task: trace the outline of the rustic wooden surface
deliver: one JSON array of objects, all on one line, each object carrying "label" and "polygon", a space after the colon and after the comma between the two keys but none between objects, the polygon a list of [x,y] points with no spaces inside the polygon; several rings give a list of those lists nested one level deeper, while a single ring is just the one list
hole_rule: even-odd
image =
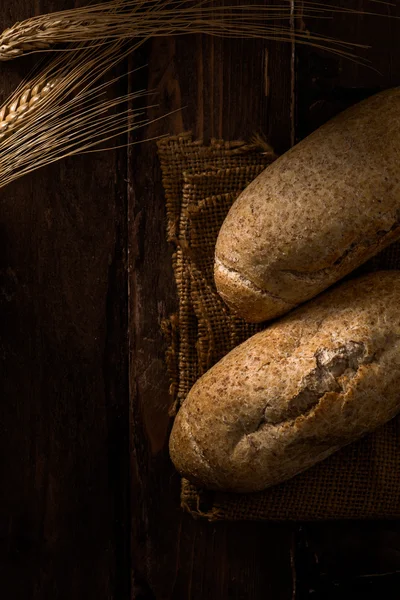
[{"label": "rustic wooden surface", "polygon": [[[168,387],[160,322],[173,311],[176,303],[169,248],[165,241],[165,211],[155,144],[150,142],[123,150],[75,158],[42,170],[0,191],[1,252],[0,257],[1,459],[0,528],[0,597],[5,599],[208,600],[398,599],[400,581],[400,526],[395,523],[293,524],[243,523],[236,524],[195,521],[179,509],[179,481],[168,459],[167,444],[170,427]],[[199,37],[149,41],[125,68],[146,64],[147,68],[130,76],[130,88],[147,87],[158,92],[147,101],[160,105],[148,112],[152,118],[183,106],[183,110],[149,126],[134,140],[191,129],[198,136],[237,139],[262,131],[280,152],[344,107],[378,89],[400,84],[400,61],[397,50],[400,22],[367,17],[335,17],[334,21],[318,24],[319,31],[374,45],[369,55],[375,70],[335,58],[320,51],[250,41],[234,42]],[[2,0],[1,28],[30,15],[74,5],[61,0],[14,0],[12,4]],[[2,66],[0,94],[5,97],[29,70],[29,59]],[[365,0],[352,3],[386,12],[395,10]],[[266,51],[268,55],[268,96],[265,85]]]},{"label": "rustic wooden surface", "polygon": [[[32,599],[130,598],[129,522],[129,429],[127,339],[126,214],[126,151],[104,153],[70,159],[29,176],[1,191],[0,210],[1,243],[0,332],[1,381],[0,426],[1,485],[0,500],[0,597],[9,600]],[[14,0],[2,2],[0,14],[1,28],[32,14],[72,6],[61,0],[46,1]],[[30,70],[33,60],[21,60],[1,66],[1,96],[6,97]]]}]

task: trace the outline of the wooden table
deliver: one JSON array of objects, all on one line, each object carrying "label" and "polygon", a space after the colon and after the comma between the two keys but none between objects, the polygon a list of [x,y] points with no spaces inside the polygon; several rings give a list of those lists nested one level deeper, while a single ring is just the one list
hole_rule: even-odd
[{"label": "wooden table", "polygon": [[[1,391],[0,598],[7,600],[170,600],[267,600],[396,599],[400,597],[400,525],[392,522],[295,524],[243,523],[236,524],[195,521],[179,509],[179,480],[169,462],[167,448],[170,427],[168,387],[160,322],[177,306],[170,261],[171,250],[165,242],[165,209],[155,142],[148,142],[109,152],[69,159],[28,176],[1,191],[0,322]],[[263,132],[279,153],[347,105],[379,89],[400,84],[399,21],[382,18],[339,15],[327,22],[306,22],[306,26],[348,40],[371,44],[372,50],[359,53],[371,59],[374,69],[296,44],[278,45],[261,41],[223,41],[211,38],[191,37],[150,41],[123,68],[147,64],[147,68],[129,77],[129,87],[156,90],[147,103],[160,105],[148,114],[154,118],[177,108],[185,108],[141,131],[137,139],[192,129],[196,136],[236,139]],[[64,9],[75,3],[62,0],[2,0],[1,28],[36,13]],[[31,61],[25,59],[2,66],[0,93],[4,99],[28,72]],[[341,5],[363,7],[400,16],[400,10],[366,1],[342,1]]]}]

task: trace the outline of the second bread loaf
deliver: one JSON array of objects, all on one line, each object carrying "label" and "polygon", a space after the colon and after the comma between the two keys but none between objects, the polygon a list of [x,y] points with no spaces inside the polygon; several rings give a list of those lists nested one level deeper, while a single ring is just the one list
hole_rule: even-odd
[{"label": "second bread loaf", "polygon": [[198,484],[209,488],[240,492],[256,491],[281,482],[312,466],[337,450],[392,418],[400,409],[400,271],[381,272],[339,285],[238,346],[197,381],[177,415],[170,439],[170,451],[173,462],[182,475]]}]

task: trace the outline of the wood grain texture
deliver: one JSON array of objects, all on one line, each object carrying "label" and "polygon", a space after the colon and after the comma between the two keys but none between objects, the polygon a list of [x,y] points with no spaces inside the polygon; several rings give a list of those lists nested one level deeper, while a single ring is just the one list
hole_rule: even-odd
[{"label": "wood grain texture", "polygon": [[[0,410],[1,443],[0,546],[0,596],[11,600],[24,598],[41,599],[128,598],[130,581],[126,530],[128,526],[128,396],[126,318],[127,279],[126,274],[126,188],[124,177],[126,151],[74,158],[37,172],[1,190],[0,209],[1,246],[0,263],[0,343],[2,400]],[[0,27],[5,26],[37,12],[66,8],[73,4],[62,1],[32,2],[17,0],[11,4],[3,2]],[[4,99],[29,71],[32,58],[2,65],[1,94]]]}]

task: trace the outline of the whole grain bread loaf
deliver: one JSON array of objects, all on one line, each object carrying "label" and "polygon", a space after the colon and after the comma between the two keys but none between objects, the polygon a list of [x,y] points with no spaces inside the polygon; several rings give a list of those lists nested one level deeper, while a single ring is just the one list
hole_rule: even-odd
[{"label": "whole grain bread loaf", "polygon": [[263,489],[292,477],[392,418],[400,411],[400,271],[387,271],[368,275],[336,286],[234,349],[197,381],[179,411],[170,437],[170,455],[179,472],[193,482],[207,488],[239,492],[249,492]]},{"label": "whole grain bread loaf", "polygon": [[228,214],[218,236],[215,255],[215,282],[220,295],[235,312],[250,322],[261,322],[283,314],[329,287],[400,236],[400,87],[376,95],[343,112],[316,131],[269,166],[243,191]]}]

